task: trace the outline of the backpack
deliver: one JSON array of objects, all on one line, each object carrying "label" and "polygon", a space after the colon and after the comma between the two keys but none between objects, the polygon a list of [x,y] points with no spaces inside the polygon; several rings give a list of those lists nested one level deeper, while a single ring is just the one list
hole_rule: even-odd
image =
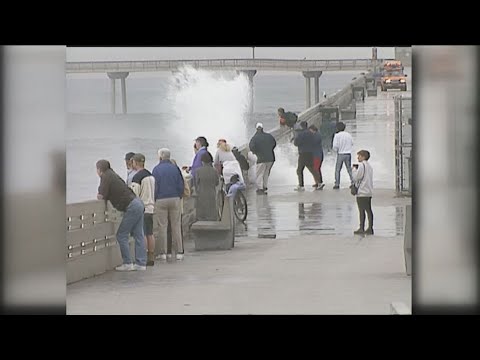
[{"label": "backpack", "polygon": [[247,160],[244,155],[243,155],[237,150],[233,151],[232,151],[236,159],[239,163],[242,170],[249,170],[249,164]]},{"label": "backpack", "polygon": [[294,113],[290,112],[286,112],[285,115],[286,125],[289,127],[293,127],[296,122],[297,122],[298,118],[298,116]]}]

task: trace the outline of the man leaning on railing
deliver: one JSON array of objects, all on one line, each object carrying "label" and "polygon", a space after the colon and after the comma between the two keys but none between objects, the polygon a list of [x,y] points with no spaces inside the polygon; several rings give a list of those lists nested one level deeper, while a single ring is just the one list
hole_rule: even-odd
[{"label": "man leaning on railing", "polygon": [[[118,271],[123,271],[146,270],[146,266],[147,258],[143,227],[144,223],[144,205],[141,199],[135,195],[133,191],[129,188],[121,177],[111,169],[109,161],[105,160],[100,160],[96,163],[97,173],[100,178],[100,185],[98,189],[97,199],[102,200],[110,201],[114,208],[124,213],[116,235],[119,245],[123,261],[123,264],[115,268]],[[132,233],[135,240],[135,264],[133,263],[130,252],[129,241],[129,234]]]}]

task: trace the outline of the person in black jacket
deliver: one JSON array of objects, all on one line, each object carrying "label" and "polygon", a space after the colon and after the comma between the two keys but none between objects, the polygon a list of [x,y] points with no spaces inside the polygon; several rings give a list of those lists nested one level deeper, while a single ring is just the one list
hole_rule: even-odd
[{"label": "person in black jacket", "polygon": [[308,130],[306,121],[303,121],[300,123],[302,130],[297,136],[294,141],[294,145],[298,147],[299,156],[298,157],[298,165],[297,170],[298,182],[298,186],[293,190],[298,191],[304,191],[304,178],[303,173],[305,166],[311,172],[315,180],[315,184],[320,184],[319,174],[317,170],[313,166],[313,153],[315,149],[315,139],[313,133]]},{"label": "person in black jacket", "polygon": [[312,186],[322,191],[325,185],[323,182],[323,178],[321,170],[321,166],[323,161],[324,156],[322,140],[322,137],[316,126],[312,124],[309,127],[309,131],[313,133],[314,137],[313,163],[313,167],[319,174],[319,183],[316,183]]},{"label": "person in black jacket", "polygon": [[295,113],[291,112],[285,112],[284,108],[279,108],[277,111],[279,118],[279,122],[281,126],[286,126],[292,129],[297,122],[298,121],[298,117]]},{"label": "person in black jacket", "polygon": [[276,139],[270,134],[264,132],[262,123],[257,123],[256,126],[257,132],[252,138],[249,143],[249,147],[253,154],[257,155],[256,176],[257,194],[265,194],[268,189],[268,180],[271,169],[275,161],[275,157],[274,150],[276,146]]},{"label": "person in black jacket", "polygon": [[239,163],[242,171],[242,175],[245,183],[246,185],[248,182],[248,171],[250,167],[248,161],[244,155],[239,151],[237,147],[232,147],[232,152]]}]

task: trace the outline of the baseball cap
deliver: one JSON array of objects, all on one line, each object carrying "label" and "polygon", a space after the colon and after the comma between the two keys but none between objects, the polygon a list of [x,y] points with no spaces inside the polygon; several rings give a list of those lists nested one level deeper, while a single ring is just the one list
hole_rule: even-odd
[{"label": "baseball cap", "polygon": [[145,161],[145,156],[143,154],[139,153],[135,154],[132,158],[132,160],[134,160],[136,162],[140,163],[144,163]]},{"label": "baseball cap", "polygon": [[256,129],[261,128],[263,129],[263,124],[259,122],[256,124]]}]

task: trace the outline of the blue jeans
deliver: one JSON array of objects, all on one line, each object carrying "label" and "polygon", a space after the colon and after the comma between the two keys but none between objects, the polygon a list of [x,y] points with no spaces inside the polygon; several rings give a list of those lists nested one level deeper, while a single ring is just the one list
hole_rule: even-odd
[{"label": "blue jeans", "polygon": [[146,266],[147,257],[143,226],[144,226],[144,204],[140,198],[136,197],[128,206],[124,214],[116,235],[120,248],[122,258],[124,264],[132,264],[129,245],[129,235],[131,232],[135,240],[135,256],[136,264],[143,266]]},{"label": "blue jeans", "polygon": [[344,162],[346,167],[350,178],[351,184],[353,184],[352,168],[351,163],[351,154],[338,154],[337,157],[336,161],[335,174],[335,186],[339,186],[340,184],[340,174],[343,164]]}]

